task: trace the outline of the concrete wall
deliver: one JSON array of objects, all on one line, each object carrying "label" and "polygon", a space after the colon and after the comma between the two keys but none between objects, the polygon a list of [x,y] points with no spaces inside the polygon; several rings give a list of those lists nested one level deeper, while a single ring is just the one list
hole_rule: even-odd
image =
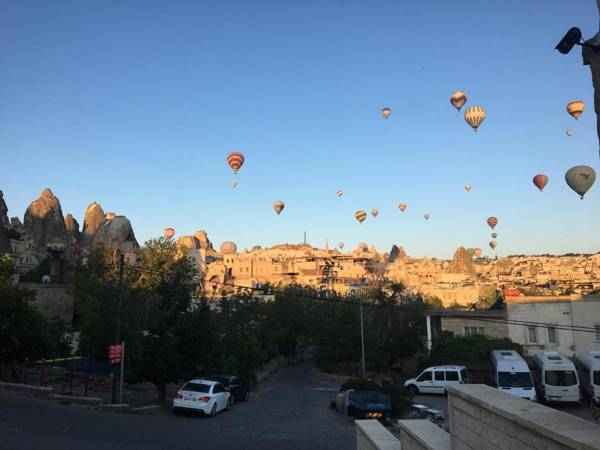
[{"label": "concrete wall", "polygon": [[[457,336],[465,336],[465,327],[483,327],[485,336],[496,338],[505,338],[509,336],[508,324],[504,323],[478,320],[474,317],[469,319],[456,317],[441,317],[441,328],[445,331],[451,331]],[[505,316],[501,314],[495,315],[487,314],[491,318],[498,318],[498,320],[506,320]]]},{"label": "concrete wall", "polygon": [[355,423],[357,442],[357,450],[401,450],[400,441],[393,436],[378,420],[356,420]]},{"label": "concrete wall", "polygon": [[450,435],[445,431],[428,420],[402,420],[397,422],[401,430],[400,441],[402,450],[451,450],[451,442]]},{"label": "concrete wall", "polygon": [[21,285],[36,292],[36,296],[32,303],[45,317],[50,318],[57,317],[62,320],[65,324],[69,325],[72,323],[74,303],[73,298],[67,291],[67,286],[63,284],[37,283],[22,283]]},{"label": "concrete wall", "polygon": [[518,398],[484,385],[462,385],[449,387],[448,403],[450,418],[452,449],[484,450],[489,449],[562,449],[566,448],[583,449],[600,449],[600,427],[577,417],[539,404]]}]

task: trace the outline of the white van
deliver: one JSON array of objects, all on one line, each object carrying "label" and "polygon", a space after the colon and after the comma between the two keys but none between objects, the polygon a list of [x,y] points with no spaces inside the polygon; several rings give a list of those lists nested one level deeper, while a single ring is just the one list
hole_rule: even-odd
[{"label": "white van", "polygon": [[583,391],[591,401],[600,404],[600,351],[590,351],[588,352],[578,354],[576,358],[576,363],[580,381]]},{"label": "white van", "polygon": [[428,368],[422,372],[419,376],[405,381],[404,386],[408,388],[413,394],[424,393],[445,394],[447,386],[455,384],[459,384],[470,383],[470,376],[465,366],[437,366]]},{"label": "white van", "polygon": [[536,400],[535,391],[532,377],[528,366],[524,359],[514,350],[494,350],[491,354],[491,377],[494,384],[498,389],[518,397],[530,400]]},{"label": "white van", "polygon": [[580,402],[580,392],[577,374],[574,364],[570,359],[556,352],[540,352],[534,354],[532,366],[532,372],[537,393],[538,399],[543,402],[563,402],[576,403]]}]

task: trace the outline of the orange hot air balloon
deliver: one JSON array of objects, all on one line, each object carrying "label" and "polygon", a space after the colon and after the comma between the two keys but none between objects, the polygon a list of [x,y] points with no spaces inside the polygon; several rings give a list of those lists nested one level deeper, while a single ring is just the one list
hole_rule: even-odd
[{"label": "orange hot air balloon", "polygon": [[168,227],[164,229],[164,235],[166,239],[170,240],[175,234],[175,229],[171,227]]},{"label": "orange hot air balloon", "polygon": [[398,207],[399,207],[400,211],[403,212],[406,210],[407,206],[408,205],[404,203],[400,203]]},{"label": "orange hot air balloon", "polygon": [[386,107],[381,110],[382,116],[383,114],[384,119],[388,119],[391,113],[391,109]]},{"label": "orange hot air balloon", "polygon": [[360,210],[356,212],[355,215],[356,220],[360,223],[364,222],[367,216],[367,213],[364,211]]},{"label": "orange hot air balloon", "polygon": [[451,104],[459,111],[463,107],[467,100],[467,97],[465,93],[460,91],[456,91],[451,95],[450,100]]},{"label": "orange hot air balloon", "polygon": [[571,102],[567,105],[567,111],[571,116],[577,120],[581,115],[585,109],[585,105],[583,101],[576,100]]},{"label": "orange hot air balloon", "polygon": [[474,253],[476,257],[480,257],[480,256],[482,252],[481,248],[475,248],[474,251]]},{"label": "orange hot air balloon", "polygon": [[430,214],[426,213],[424,215],[425,220],[429,220],[430,218]]},{"label": "orange hot air balloon", "polygon": [[548,177],[543,174],[539,174],[533,177],[533,182],[536,187],[541,191],[543,191],[548,182]]},{"label": "orange hot air balloon", "polygon": [[492,216],[487,219],[487,224],[493,229],[494,229],[498,222],[498,220],[497,218]]},{"label": "orange hot air balloon", "polygon": [[227,162],[228,164],[231,168],[235,175],[244,163],[245,159],[242,153],[236,152],[231,152],[227,157]]},{"label": "orange hot air balloon", "polygon": [[493,241],[493,240],[489,242],[489,246],[494,250],[495,249],[497,245],[496,241]]},{"label": "orange hot air balloon", "polygon": [[485,118],[486,114],[485,109],[481,106],[475,105],[471,106],[465,111],[464,116],[465,121],[476,131],[481,124]]}]

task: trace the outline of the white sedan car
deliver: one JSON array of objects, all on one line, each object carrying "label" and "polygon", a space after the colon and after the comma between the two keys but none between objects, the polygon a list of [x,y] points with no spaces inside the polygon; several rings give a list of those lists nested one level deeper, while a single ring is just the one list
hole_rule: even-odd
[{"label": "white sedan car", "polygon": [[177,393],[173,401],[173,411],[176,413],[184,410],[201,412],[207,415],[214,416],[221,410],[228,410],[232,404],[233,400],[230,394],[221,383],[207,380],[195,379],[187,382]]}]

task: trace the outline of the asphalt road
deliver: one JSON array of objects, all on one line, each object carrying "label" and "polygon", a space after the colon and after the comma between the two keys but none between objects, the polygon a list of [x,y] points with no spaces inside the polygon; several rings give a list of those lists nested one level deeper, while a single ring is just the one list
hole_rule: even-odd
[{"label": "asphalt road", "polygon": [[236,403],[230,411],[222,412],[214,418],[198,416],[176,416],[169,413],[159,413],[148,416],[93,411],[82,407],[62,405],[14,393],[0,392],[0,446],[3,450],[20,449],[104,449],[116,450],[129,449],[276,449],[354,449],[356,445],[354,424],[350,419],[329,409],[329,401],[335,394],[337,387],[314,379],[312,362],[305,362],[279,371],[256,392],[252,392],[249,403]]}]

